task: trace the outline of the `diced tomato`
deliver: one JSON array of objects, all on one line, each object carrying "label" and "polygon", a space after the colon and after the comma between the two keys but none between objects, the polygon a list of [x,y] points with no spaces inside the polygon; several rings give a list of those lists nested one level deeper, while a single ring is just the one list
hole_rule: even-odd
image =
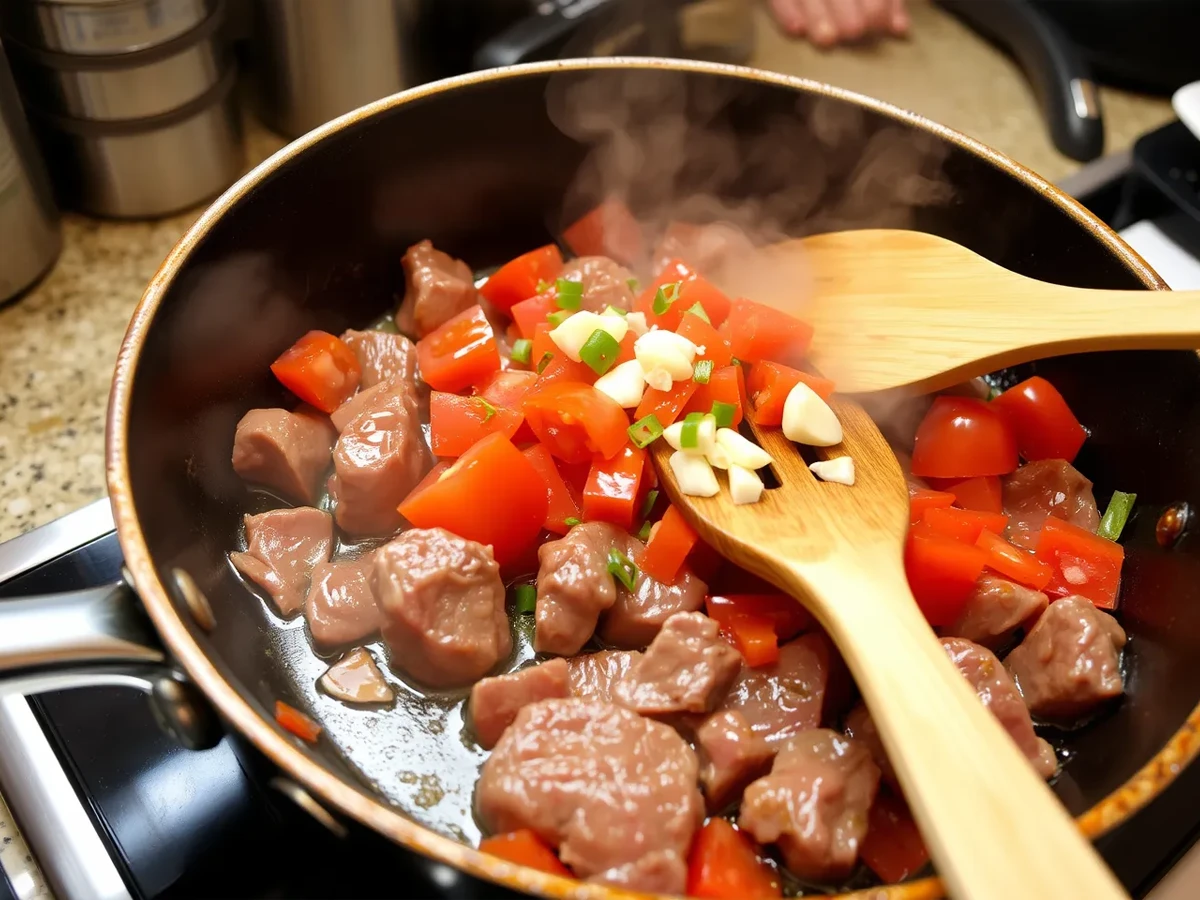
[{"label": "diced tomato", "polygon": [[441,475],[453,465],[453,460],[444,459],[437,462],[434,466],[410,492],[402,502],[406,503],[410,500],[415,497],[423,490],[440,479]]},{"label": "diced tomato", "polygon": [[760,859],[752,842],[725,819],[712,818],[695,835],[689,855],[687,887],[686,892],[688,897],[716,900],[769,900],[782,897],[781,883],[774,871]]},{"label": "diced tomato", "polygon": [[885,883],[893,883],[904,880],[922,868],[928,862],[929,854],[905,801],[888,791],[880,790],[869,812],[867,833],[860,848],[860,855],[865,864]]},{"label": "diced tomato", "polygon": [[986,566],[1006,578],[1039,591],[1044,589],[1051,579],[1053,573],[1050,565],[1028,552],[1015,546],[990,531],[983,530],[975,543],[988,554]]},{"label": "diced tomato", "polygon": [[920,520],[922,516],[927,509],[951,506],[954,502],[955,497],[952,493],[919,489],[914,491],[910,490],[910,523],[915,523]]},{"label": "diced tomato", "polygon": [[531,829],[521,829],[516,831],[489,837],[482,840],[478,846],[481,851],[514,863],[554,875],[572,878],[572,874],[558,858],[552,848],[538,837]]},{"label": "diced tomato", "polygon": [[626,205],[618,199],[609,198],[564,230],[563,237],[566,244],[579,256],[606,256],[628,265],[640,262],[644,252],[644,240],[641,227]]},{"label": "diced tomato", "polygon": [[582,512],[575,494],[567,483],[548,450],[541,443],[521,451],[538,472],[545,485],[548,501],[548,507],[543,526],[546,530],[556,534],[563,535],[570,531],[565,519],[582,519]]},{"label": "diced tomato", "polygon": [[[556,289],[552,288],[544,292],[517,303],[511,308],[510,313],[523,338],[532,340],[539,325],[548,325],[547,317],[558,309],[556,299],[557,294]],[[531,356],[531,364],[536,367],[539,357]]]},{"label": "diced tomato", "polygon": [[999,476],[982,476],[974,478],[957,480],[953,479],[929,479],[931,485],[938,491],[950,494],[954,499],[954,505],[960,508],[992,513],[999,513],[1003,511],[1003,496],[1002,483]]},{"label": "diced tomato", "polygon": [[519,410],[523,400],[537,379],[536,373],[522,370],[514,370],[495,373],[478,388],[478,395],[494,405]]},{"label": "diced tomato", "polygon": [[976,546],[942,538],[920,535],[910,531],[905,548],[905,567],[910,588],[927,621],[934,626],[946,626],[956,622],[986,563],[987,553]]},{"label": "diced tomato", "polygon": [[297,397],[326,413],[332,412],[353,395],[359,385],[361,374],[360,364],[354,351],[336,336],[323,331],[315,330],[308,332],[275,360],[270,367],[277,379]]},{"label": "diced tomato", "polygon": [[417,343],[418,360],[422,378],[435,390],[456,392],[485,380],[500,367],[500,359],[493,330],[481,307],[476,305],[453,317]]},{"label": "diced tomato", "polygon": [[639,508],[641,486],[646,465],[647,452],[628,444],[610,459],[598,459],[593,462],[583,494],[583,520],[588,521],[605,521],[627,530],[633,527],[635,516]]},{"label": "diced tomato", "polygon": [[566,358],[550,336],[553,326],[547,322],[542,322],[536,326],[531,342],[531,367],[534,371],[535,375],[540,374],[538,370],[547,355]]},{"label": "diced tomato", "polygon": [[729,337],[732,355],[745,362],[757,363],[762,361],[793,362],[805,356],[812,339],[813,329],[811,325],[785,312],[745,299],[736,299],[728,317],[721,330]]},{"label": "diced tomato", "polygon": [[531,393],[539,391],[549,385],[562,382],[586,385],[590,386],[597,378],[596,372],[584,363],[571,360],[562,353],[555,351],[542,369],[538,376]]},{"label": "diced tomato", "polygon": [[703,352],[697,355],[697,360],[706,359],[711,360],[715,370],[731,365],[732,355],[728,341],[713,326],[698,315],[687,313],[683,316],[676,333],[686,338],[699,348],[704,347]]},{"label": "diced tomato", "polygon": [[287,731],[307,742],[312,743],[316,742],[322,732],[322,727],[308,716],[286,703],[277,700],[275,707],[275,717],[278,724]]},{"label": "diced tomato", "polygon": [[544,386],[539,385],[524,400],[524,410],[527,421],[539,439],[556,458],[575,463],[590,461],[593,454],[598,453],[606,459],[613,457],[624,447],[628,439],[629,419],[624,410],[613,400],[590,385],[561,381]]},{"label": "diced tomato", "polygon": [[965,397],[941,396],[936,398],[917,429],[912,455],[912,473],[920,477],[958,479],[1007,474],[1016,468],[1018,460],[1015,438],[1005,419],[984,401]]},{"label": "diced tomato", "polygon": [[698,540],[698,535],[673,504],[668,509],[658,524],[637,563],[642,570],[655,579],[666,584],[674,583],[687,556]]},{"label": "diced tomato", "polygon": [[613,367],[632,360],[636,359],[635,346],[634,347],[637,337],[630,329],[621,341],[619,345],[619,352],[614,362]]},{"label": "diced tomato", "polygon": [[748,405],[743,370],[743,366],[731,365],[715,371],[708,384],[698,384],[691,398],[683,408],[683,413],[698,412],[706,414],[710,412],[714,403],[719,402],[731,404],[735,407],[731,427],[736,429],[744,417],[744,411]]},{"label": "diced tomato", "polygon": [[981,532],[988,531],[998,535],[1002,534],[1008,522],[1008,515],[942,507],[927,509],[920,523],[933,535],[975,544]]},{"label": "diced tomato", "polygon": [[779,658],[779,641],[772,622],[768,617],[737,613],[729,614],[720,627],[720,635],[739,652],[747,666],[755,668],[776,663]]},{"label": "diced tomato", "polygon": [[655,415],[661,425],[665,428],[676,420],[699,386],[692,380],[674,382],[670,390],[664,391],[648,387],[645,391],[642,399],[634,414],[635,421],[651,414]]},{"label": "diced tomato", "polygon": [[697,274],[683,285],[677,302],[681,304],[681,312],[685,313],[698,304],[704,309],[713,327],[717,328],[727,321],[732,305],[730,298],[701,275]]},{"label": "diced tomato", "polygon": [[1040,376],[1034,376],[1008,390],[992,401],[991,406],[1003,416],[1015,436],[1018,450],[1026,460],[1061,459],[1072,462],[1086,439],[1086,432],[1056,388]]},{"label": "diced tomato", "polygon": [[407,497],[399,506],[400,514],[417,528],[442,527],[463,538],[492,545],[495,558],[501,565],[521,557],[535,541],[546,518],[549,500],[541,474],[503,434],[491,434],[475,444],[434,482]]},{"label": "diced tomato", "polygon": [[557,246],[549,244],[519,256],[507,263],[489,277],[485,284],[480,288],[479,293],[501,311],[507,312],[516,304],[538,294],[537,286],[539,282],[553,283],[563,269],[563,259]]},{"label": "diced tomato", "polygon": [[430,439],[433,452],[438,457],[458,457],[484,437],[493,433],[499,433],[512,440],[524,419],[519,407],[515,409],[492,405],[481,397],[471,397],[435,391],[430,395]]},{"label": "diced tomato", "polygon": [[[718,327],[727,320],[731,306],[729,298],[683,261],[676,259],[670,261],[655,279],[635,300],[634,310],[645,314],[648,325],[656,325],[660,328],[674,331],[679,327],[683,314],[697,303],[701,305],[713,326]],[[679,282],[680,288],[675,299],[667,310],[661,314],[654,312],[653,305],[658,289]]]},{"label": "diced tomato", "polygon": [[765,361],[752,364],[746,384],[750,405],[750,418],[757,424],[765,426],[776,426],[781,424],[784,405],[788,394],[797,383],[803,382],[827,402],[835,390],[834,381],[777,363]]},{"label": "diced tomato", "polygon": [[1048,516],[1039,535],[1035,557],[1050,565],[1053,576],[1043,589],[1048,595],[1058,598],[1070,595],[1080,595],[1090,600],[1100,609],[1114,609],[1117,604],[1124,553],[1124,549],[1121,545],[1057,518]]},{"label": "diced tomato", "polygon": [[796,599],[780,593],[751,594],[725,594],[709,595],[705,600],[707,615],[723,625],[731,616],[748,615],[766,619],[772,623],[776,635],[782,643],[813,627],[814,619]]}]

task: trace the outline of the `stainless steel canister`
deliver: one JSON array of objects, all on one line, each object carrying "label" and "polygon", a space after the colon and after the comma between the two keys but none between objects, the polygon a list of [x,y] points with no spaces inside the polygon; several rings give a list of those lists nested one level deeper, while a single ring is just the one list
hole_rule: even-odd
[{"label": "stainless steel canister", "polygon": [[0,5],[0,23],[7,32],[28,46],[77,55],[106,55],[128,53],[163,44],[199,26],[213,11],[217,0],[1,0]]},{"label": "stainless steel canister", "polygon": [[9,299],[28,287],[53,264],[61,248],[59,216],[37,149],[30,135],[22,108],[2,47],[0,47],[0,302]]}]

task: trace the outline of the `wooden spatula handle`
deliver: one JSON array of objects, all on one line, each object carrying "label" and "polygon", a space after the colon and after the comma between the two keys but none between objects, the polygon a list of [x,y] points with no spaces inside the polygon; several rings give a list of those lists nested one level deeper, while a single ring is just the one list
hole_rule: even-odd
[{"label": "wooden spatula handle", "polygon": [[940,874],[952,896],[961,900],[1052,900],[1069,897],[1103,900],[1128,896],[1057,799],[959,673],[912,601],[897,550],[881,545],[877,552],[850,549],[845,555],[785,573],[777,571],[797,591],[809,591],[823,598],[814,605],[840,649],[866,700]]}]

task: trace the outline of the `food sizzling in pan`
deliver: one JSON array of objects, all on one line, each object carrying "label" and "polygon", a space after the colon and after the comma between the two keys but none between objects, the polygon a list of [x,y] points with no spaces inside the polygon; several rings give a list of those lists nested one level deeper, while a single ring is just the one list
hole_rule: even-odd
[{"label": "food sizzling in pan", "polygon": [[[391,704],[395,693],[380,667],[385,664],[414,686],[467,698],[464,739],[491,751],[481,769],[474,802],[488,852],[546,870],[644,891],[737,898],[845,882],[863,864],[883,882],[906,878],[928,858],[880,742],[832,643],[797,603],[718,557],[658,495],[646,447],[665,439],[684,491],[753,504],[770,481],[770,458],[737,429],[746,416],[803,444],[837,446],[841,428],[826,401],[837,386],[802,367],[812,330],[797,318],[721,292],[704,274],[719,267],[729,234],[719,229],[673,225],[656,249],[643,286],[632,268],[643,258],[640,227],[618,206],[609,203],[565,232],[574,260],[550,244],[505,264],[477,288],[469,267],[423,241],[404,254],[406,293],[393,321],[365,331],[305,334],[271,368],[300,401],[294,409],[251,410],[236,427],[232,466],[246,481],[279,497],[278,508],[245,518],[246,547],[230,560],[282,618],[304,615],[314,651],[331,660],[321,690],[351,705]],[[987,400],[959,392],[933,399],[900,458],[910,459],[911,526],[904,558],[914,596],[953,661],[1041,776],[1054,777],[1058,759],[1033,722],[1075,727],[1121,696],[1123,632],[1116,618],[1123,552],[1117,540],[1133,499],[1118,493],[1102,520],[1088,479],[1071,465],[1087,434],[1052,385],[1035,377]],[[320,724],[281,703],[279,722],[305,739],[318,739]],[[814,464],[817,476],[854,490],[853,460]],[[531,631],[535,660],[514,670],[514,637]],[[363,645],[379,636],[388,659],[378,661]]]}]

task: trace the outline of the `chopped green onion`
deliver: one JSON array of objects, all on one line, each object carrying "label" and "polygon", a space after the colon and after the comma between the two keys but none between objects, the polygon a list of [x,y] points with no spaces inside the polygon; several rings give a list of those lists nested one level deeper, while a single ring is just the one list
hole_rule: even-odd
[{"label": "chopped green onion", "polygon": [[611,548],[608,555],[608,571],[628,590],[633,591],[639,571],[636,565],[619,549]]},{"label": "chopped green onion", "polygon": [[696,362],[694,366],[693,380],[697,383],[702,384],[706,384],[710,382],[714,367],[713,361],[708,359],[703,359]]},{"label": "chopped green onion", "polygon": [[642,525],[638,533],[638,538],[644,542],[649,541],[652,528],[652,523],[646,520]]},{"label": "chopped green onion", "polygon": [[539,280],[536,286],[536,290],[537,294],[541,294],[547,292],[552,286],[547,282],[543,280]]},{"label": "chopped green onion", "polygon": [[574,311],[581,307],[583,287],[581,282],[560,278],[556,282],[556,304],[561,309]]},{"label": "chopped green onion", "polygon": [[652,306],[653,312],[657,315],[661,315],[665,314],[678,297],[682,285],[681,281],[659,287],[655,295]]},{"label": "chopped green onion", "polygon": [[542,373],[555,356],[552,352],[546,351],[538,362],[536,370],[538,374]]},{"label": "chopped green onion", "polygon": [[608,304],[604,311],[604,314],[614,314],[625,318],[629,313],[625,310]]},{"label": "chopped green onion", "polygon": [[692,306],[686,312],[697,316],[707,323],[711,325],[711,320],[700,302],[698,301]]},{"label": "chopped green onion", "polygon": [[620,344],[613,336],[603,329],[598,328],[589,336],[580,349],[580,359],[599,375],[603,375],[611,368],[620,352]]},{"label": "chopped green onion", "polygon": [[522,338],[515,341],[513,344],[510,357],[513,362],[527,365],[531,362],[532,340]]},{"label": "chopped green onion", "polygon": [[1101,521],[1097,533],[1101,537],[1114,541],[1118,540],[1126,524],[1137,496],[1135,493],[1127,493],[1115,490]]},{"label": "chopped green onion", "polygon": [[581,524],[581,520],[576,517],[568,517],[564,520],[564,524],[570,528]]},{"label": "chopped green onion", "polygon": [[547,319],[553,327],[557,328],[568,318],[573,314],[573,310],[561,309],[553,313],[547,314]]},{"label": "chopped green onion", "polygon": [[638,292],[640,285],[638,279],[634,277],[631,277],[626,280],[626,283],[630,291],[634,293]]},{"label": "chopped green onion", "polygon": [[698,441],[699,427],[703,420],[703,415],[696,413],[692,413],[687,416],[683,423],[680,438],[680,446],[684,449],[694,449],[698,447]]},{"label": "chopped green onion", "polygon": [[732,427],[733,419],[737,409],[735,404],[727,403],[718,401],[713,403],[712,409],[710,414],[715,417],[717,427],[722,428]]},{"label": "chopped green onion", "polygon": [[537,592],[535,586],[530,584],[523,584],[516,587],[515,593],[516,607],[517,614],[530,615],[535,614]]},{"label": "chopped green onion", "polygon": [[647,494],[640,512],[639,517],[644,519],[649,517],[657,501],[659,494],[658,489],[651,489]]},{"label": "chopped green onion", "polygon": [[482,397],[478,396],[474,398],[476,402],[484,408],[485,412],[484,422],[488,421],[497,414],[498,410],[495,406]]},{"label": "chopped green onion", "polygon": [[628,428],[628,434],[637,448],[645,448],[663,434],[663,427],[655,414],[650,414],[637,421]]},{"label": "chopped green onion", "polygon": [[742,360],[736,357],[731,357],[731,365],[735,365],[740,367],[745,365]]},{"label": "chopped green onion", "polygon": [[704,414],[697,412],[691,412],[686,415],[684,421],[687,422],[700,422],[704,418]]}]

